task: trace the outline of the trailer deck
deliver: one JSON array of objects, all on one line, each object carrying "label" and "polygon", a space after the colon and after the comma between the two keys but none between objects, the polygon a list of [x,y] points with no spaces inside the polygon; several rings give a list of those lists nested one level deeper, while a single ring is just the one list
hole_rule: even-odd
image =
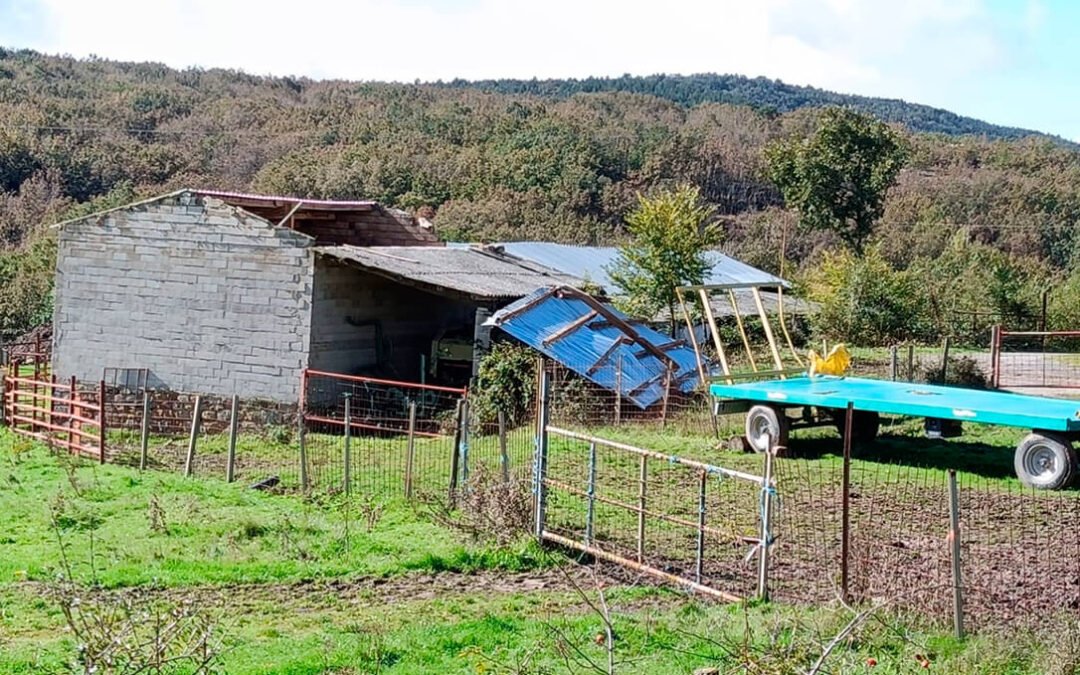
[{"label": "trailer deck", "polygon": [[715,397],[772,404],[778,406],[807,405],[822,408],[845,409],[850,401],[855,409],[893,415],[946,419],[1059,432],[1080,432],[1080,401],[1065,400],[995,391],[976,390],[942,386],[848,377],[818,376],[812,377],[804,376],[786,379],[710,385],[710,392]]}]

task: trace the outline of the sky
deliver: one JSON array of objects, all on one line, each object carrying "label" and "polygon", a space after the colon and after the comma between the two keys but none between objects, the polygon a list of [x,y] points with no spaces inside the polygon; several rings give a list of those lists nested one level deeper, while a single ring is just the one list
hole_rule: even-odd
[{"label": "sky", "polygon": [[237,68],[251,73],[360,80],[426,81],[440,79],[545,78],[718,72],[767,77],[847,93],[897,98],[938,107],[999,124],[1029,128],[1080,141],[1080,79],[1075,75],[1080,59],[1080,3],[1075,0],[555,0],[352,0],[0,0],[0,46],[30,48],[47,53],[166,63],[172,67]]}]

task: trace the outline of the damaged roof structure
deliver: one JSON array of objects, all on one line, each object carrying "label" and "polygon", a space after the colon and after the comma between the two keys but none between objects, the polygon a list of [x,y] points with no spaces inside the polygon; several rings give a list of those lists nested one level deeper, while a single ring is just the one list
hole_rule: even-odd
[{"label": "damaged roof structure", "polygon": [[540,289],[495,313],[489,322],[548,357],[562,364],[598,385],[618,392],[626,399],[643,409],[663,400],[667,386],[689,393],[698,386],[700,380],[695,353],[691,346],[647,327],[642,321],[633,319],[577,289],[563,286]]}]

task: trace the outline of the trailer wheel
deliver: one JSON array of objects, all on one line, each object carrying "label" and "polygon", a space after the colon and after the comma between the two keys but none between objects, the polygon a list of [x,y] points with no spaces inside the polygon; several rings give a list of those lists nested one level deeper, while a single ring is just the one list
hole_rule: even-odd
[{"label": "trailer wheel", "polygon": [[[852,424],[853,437],[852,441],[853,445],[872,443],[877,438],[880,427],[880,414],[874,411],[854,410]],[[846,409],[836,409],[835,422],[838,433],[843,439],[846,429]]]},{"label": "trailer wheel", "polygon": [[1022,483],[1027,486],[1040,489],[1063,489],[1072,483],[1077,473],[1078,457],[1068,438],[1056,434],[1045,432],[1033,432],[1023,439],[1017,447],[1014,462],[1015,472]]},{"label": "trailer wheel", "polygon": [[766,434],[772,439],[773,444],[786,447],[788,442],[790,423],[783,410],[777,407],[766,405],[754,405],[747,413],[745,425],[745,436],[751,448],[757,452],[766,452]]}]

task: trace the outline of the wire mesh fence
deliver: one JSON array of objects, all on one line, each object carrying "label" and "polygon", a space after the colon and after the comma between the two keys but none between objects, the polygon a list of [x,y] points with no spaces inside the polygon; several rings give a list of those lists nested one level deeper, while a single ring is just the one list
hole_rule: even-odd
[{"label": "wire mesh fence", "polygon": [[1030,331],[1020,332],[1004,330],[999,327],[995,329],[990,352],[990,366],[994,386],[1001,388],[1041,388],[1080,389],[1080,331]]}]

